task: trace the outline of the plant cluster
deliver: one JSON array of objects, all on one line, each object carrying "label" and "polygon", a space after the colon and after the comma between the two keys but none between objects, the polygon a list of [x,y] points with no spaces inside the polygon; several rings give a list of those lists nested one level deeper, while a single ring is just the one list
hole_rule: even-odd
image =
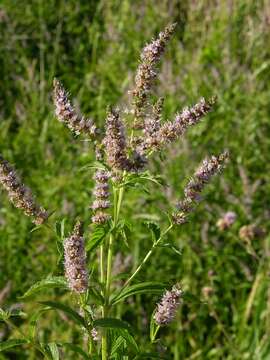
[{"label": "plant cluster", "polygon": [[[122,234],[123,222],[121,211],[124,199],[130,186],[140,182],[151,182],[161,185],[159,176],[152,175],[147,169],[150,157],[156,152],[161,151],[169,144],[185,134],[188,128],[198,123],[213,108],[215,97],[209,100],[201,99],[193,106],[186,108],[168,121],[162,120],[163,98],[152,103],[150,95],[157,73],[159,62],[167,44],[176,28],[175,24],[168,26],[149,44],[144,47],[136,75],[130,111],[124,112],[117,108],[108,108],[104,131],[97,128],[92,119],[80,115],[71,102],[68,94],[59,80],[54,79],[54,100],[56,117],[76,135],[83,134],[91,138],[96,156],[93,197],[91,208],[90,240],[86,242],[87,232],[83,230],[82,222],[77,221],[73,231],[69,236],[62,236],[62,247],[65,276],[50,276],[31,287],[24,297],[26,298],[44,289],[61,287],[67,289],[75,300],[75,307],[55,301],[43,301],[41,310],[31,318],[31,334],[21,333],[21,338],[8,340],[3,346],[7,348],[22,344],[27,344],[34,347],[48,359],[58,359],[60,347],[68,347],[85,358],[120,359],[162,357],[154,350],[160,327],[168,325],[174,318],[177,310],[184,298],[184,293],[179,284],[168,285],[155,281],[138,282],[137,276],[150,259],[156,248],[162,245],[168,232],[188,221],[188,215],[200,201],[202,192],[213,176],[220,172],[224,166],[228,157],[227,151],[205,159],[188,182],[184,189],[183,199],[175,206],[168,210],[168,226],[162,231],[156,223],[147,223],[153,234],[153,241],[148,251],[137,267],[133,269],[120,285],[114,287],[113,267],[117,259],[115,244]],[[137,294],[160,294],[164,294],[157,306],[153,305],[153,315],[149,316],[150,330],[150,342],[153,348],[153,353],[145,353],[136,342],[133,330],[128,323],[115,316],[115,305]],[[43,343],[36,332],[36,324],[40,314],[51,309],[61,310],[82,328],[82,338],[87,338],[86,343],[82,341],[80,345],[69,343],[62,344],[57,342]],[[14,204],[32,218],[36,225],[50,226],[50,218],[47,211],[37,205],[30,192],[22,183],[9,163],[0,157],[0,181]],[[98,253],[99,271],[97,275],[87,260],[89,251]],[[12,320],[13,313],[1,311],[2,319],[11,326],[15,326]]]}]

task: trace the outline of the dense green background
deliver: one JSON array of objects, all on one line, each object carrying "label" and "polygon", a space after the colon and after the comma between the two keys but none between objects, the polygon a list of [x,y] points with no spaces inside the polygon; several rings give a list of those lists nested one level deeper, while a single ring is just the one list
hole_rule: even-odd
[{"label": "dense green background", "polygon": [[[190,130],[187,136],[165,151],[163,158],[155,157],[150,167],[155,174],[161,173],[170,187],[158,191],[154,186],[150,196],[139,191],[130,191],[124,203],[126,215],[133,226],[129,241],[130,249],[119,243],[119,249],[126,255],[132,251],[134,264],[144,255],[148,244],[143,220],[153,218],[161,224],[167,222],[162,212],[181,195],[183,186],[200,160],[207,155],[229,148],[231,160],[222,178],[216,179],[205,194],[206,199],[191,218],[190,223],[175,231],[168,240],[182,251],[181,257],[169,249],[160,249],[141,275],[141,279],[180,281],[184,289],[195,296],[183,304],[176,321],[161,333],[167,356],[174,359],[270,359],[270,304],[269,273],[270,239],[268,235],[270,212],[269,204],[270,190],[270,2],[261,0],[193,1],[184,0],[114,1],[1,0],[0,8],[0,151],[16,168],[44,206],[54,212],[53,219],[67,218],[67,230],[78,215],[89,224],[92,181],[92,170],[84,170],[93,160],[90,143],[76,138],[54,118],[51,94],[53,76],[59,77],[72,94],[84,113],[94,118],[98,124],[103,125],[107,104],[126,106],[141,48],[168,23],[178,21],[178,28],[163,60],[155,94],[165,96],[164,118],[170,119],[176,111],[195,102],[202,96],[218,95],[218,104],[199,126]],[[9,204],[6,194],[1,191],[0,198],[1,273],[0,288],[10,288],[0,307],[20,302],[18,298],[34,282],[51,273],[61,274],[63,267],[56,265],[57,255],[55,239],[50,230],[42,229],[31,233],[32,223]],[[148,336],[145,325],[157,301],[157,297],[147,297],[147,301],[138,297],[125,308],[125,318],[137,328],[138,339]],[[59,317],[51,315],[42,321],[44,339],[78,341],[70,325],[66,327]],[[265,236],[252,242],[251,246],[257,255],[252,255],[249,246],[238,237],[238,229],[245,224],[257,224],[266,230]],[[230,231],[222,233],[216,227],[217,219],[227,210],[234,210],[239,217]],[[0,359],[37,359],[38,355],[17,349],[18,353],[11,352]],[[202,298],[202,287],[213,287],[213,293],[205,304],[197,301]],[[8,330],[3,330],[0,335],[4,339],[9,336]],[[58,296],[52,293],[41,298],[51,299]],[[26,310],[32,308],[33,303],[24,305]],[[94,256],[90,262],[95,266]]]}]

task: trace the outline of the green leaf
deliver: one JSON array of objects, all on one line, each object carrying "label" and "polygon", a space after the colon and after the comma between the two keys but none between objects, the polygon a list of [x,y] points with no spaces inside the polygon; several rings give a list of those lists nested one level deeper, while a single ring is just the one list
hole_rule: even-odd
[{"label": "green leaf", "polygon": [[67,283],[64,277],[60,276],[58,277],[54,276],[50,276],[45,279],[38,282],[31,287],[30,288],[21,298],[22,299],[24,299],[32,296],[36,294],[41,291],[46,290],[49,288],[62,288],[67,289]]},{"label": "green leaf", "polygon": [[154,242],[158,240],[160,238],[161,232],[159,225],[156,223],[151,221],[147,221],[143,223],[151,230]]},{"label": "green leaf", "polygon": [[59,344],[59,345],[67,348],[78,354],[79,354],[85,359],[90,359],[89,355],[82,349],[78,346],[74,344],[70,343],[61,343],[63,344]]},{"label": "green leaf", "polygon": [[3,351],[13,347],[28,343],[28,341],[24,339],[10,339],[12,340],[2,341],[0,344],[0,351]]},{"label": "green leaf", "polygon": [[131,328],[129,324],[128,323],[116,318],[102,318],[94,321],[93,324],[94,327],[98,327],[115,329],[121,328],[119,329],[125,329],[129,331],[131,331]]},{"label": "green leaf", "polygon": [[55,228],[56,235],[62,240],[66,237],[65,226],[66,220],[68,219],[64,218],[60,221],[56,221],[55,224],[54,228]]},{"label": "green leaf", "polygon": [[154,312],[151,317],[150,328],[150,339],[152,343],[155,341],[155,338],[160,327],[161,326],[157,325],[154,319]]},{"label": "green leaf", "polygon": [[158,247],[163,247],[171,249],[173,252],[180,256],[182,256],[182,254],[180,250],[170,243],[165,243],[163,244],[159,244]]},{"label": "green leaf", "polygon": [[123,346],[125,343],[125,339],[121,336],[120,336],[113,342],[111,350],[111,357],[115,357],[113,356],[117,355],[119,348]]},{"label": "green leaf", "polygon": [[81,326],[85,327],[87,329],[88,327],[86,322],[84,318],[71,308],[68,306],[59,302],[49,301],[43,301],[38,303],[45,305],[53,309],[59,310],[64,312],[66,314],[75,322]]},{"label": "green leaf", "polygon": [[93,297],[98,304],[103,305],[104,303],[104,298],[100,292],[96,289],[92,287],[90,287],[88,291],[89,292],[89,296],[90,298]]},{"label": "green leaf", "polygon": [[153,282],[145,282],[137,284],[136,284],[126,288],[115,296],[112,299],[111,303],[114,304],[118,303],[118,302],[123,300],[128,297],[131,296],[138,294],[144,294],[148,293],[153,294],[161,294],[164,290],[166,288],[166,284],[165,283]]},{"label": "green leaf", "polygon": [[30,317],[29,322],[29,337],[33,339],[35,338],[36,330],[37,323],[41,315],[51,309],[45,308],[41,309],[40,309],[37,311]]},{"label": "green leaf", "polygon": [[117,332],[122,335],[120,336],[123,337],[127,343],[133,350],[136,353],[140,352],[137,344],[133,336],[126,330],[122,329],[118,329]]},{"label": "green leaf", "polygon": [[50,344],[49,342],[47,346],[50,352],[50,354],[52,358],[52,360],[58,360],[60,359],[59,354],[59,352],[57,344],[55,342],[51,342]]},{"label": "green leaf", "polygon": [[11,317],[21,317],[26,318],[27,316],[27,314],[20,309],[13,309],[5,311],[4,310],[0,308],[0,320],[4,320],[3,321],[7,320]]},{"label": "green leaf", "polygon": [[98,226],[95,226],[93,232],[92,232],[90,240],[87,242],[86,249],[87,252],[90,252],[97,248],[105,237],[108,232],[107,226],[105,227],[100,225],[96,225]]}]

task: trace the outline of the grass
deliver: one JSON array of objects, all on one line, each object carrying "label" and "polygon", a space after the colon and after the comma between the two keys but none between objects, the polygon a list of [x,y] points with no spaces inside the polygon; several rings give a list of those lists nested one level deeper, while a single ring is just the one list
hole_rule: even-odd
[{"label": "grass", "polygon": [[[169,248],[159,249],[150,264],[141,274],[141,278],[164,280],[173,283],[179,279],[190,297],[185,300],[174,324],[161,332],[166,354],[173,359],[268,359],[270,355],[268,336],[270,329],[270,309],[268,284],[270,239],[268,234],[269,224],[270,168],[269,108],[270,66],[269,34],[270,8],[267,2],[250,0],[233,2],[177,1],[68,1],[29,1],[2,0],[0,7],[0,93],[0,134],[1,154],[19,169],[25,181],[33,189],[41,203],[52,211],[55,219],[66,218],[66,232],[70,230],[75,218],[79,216],[89,224],[90,218],[88,207],[91,201],[92,171],[84,168],[93,161],[89,142],[74,138],[54,117],[51,96],[52,80],[55,75],[61,79],[74,96],[84,112],[94,118],[97,123],[103,124],[107,104],[124,104],[127,100],[127,90],[131,88],[140,50],[166,23],[178,21],[178,30],[162,62],[160,79],[155,94],[165,96],[165,117],[169,118],[178,110],[197,101],[200,96],[218,95],[218,103],[214,111],[182,141],[169,148],[160,160],[153,160],[151,167],[154,173],[163,172],[165,181],[177,191],[164,194],[152,187],[151,196],[138,189],[137,194],[125,206],[131,225],[131,234],[128,240],[130,249],[119,243],[119,251],[133,254],[134,267],[145,254],[147,237],[143,221],[152,218],[159,208],[159,214],[155,221],[164,222],[165,203],[181,197],[182,187],[199,161],[206,155],[219,152],[224,148],[230,149],[231,161],[222,178],[209,187],[204,204],[199,207],[190,222],[169,238],[181,252],[181,257]],[[10,281],[11,288],[1,305],[5,307],[20,301],[19,296],[47,273],[62,274],[62,264],[56,265],[57,253],[55,240],[49,230],[44,229],[33,232],[31,223],[9,204],[5,193],[1,192],[0,216],[1,256],[1,270],[0,287],[4,288]],[[137,327],[137,332],[147,336],[143,319],[153,311],[157,298],[138,297],[132,303],[125,306],[125,318]],[[52,316],[42,321],[44,339],[71,338],[76,342],[76,334],[58,318]],[[239,238],[238,231],[242,225],[257,223],[267,231],[262,239],[254,239],[251,244],[257,256],[252,255],[248,245]],[[217,219],[227,210],[234,210],[238,216],[237,221],[229,231],[221,233],[216,226]],[[1,353],[0,359],[36,359],[38,355],[17,348],[17,352]],[[202,289],[207,286],[213,288],[213,294],[202,303]],[[53,292],[45,298],[57,298],[65,295]],[[4,328],[3,339],[10,334]]]}]

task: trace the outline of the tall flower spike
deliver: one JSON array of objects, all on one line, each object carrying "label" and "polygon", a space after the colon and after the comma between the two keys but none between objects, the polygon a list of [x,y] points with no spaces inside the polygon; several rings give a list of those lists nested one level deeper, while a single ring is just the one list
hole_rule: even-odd
[{"label": "tall flower spike", "polygon": [[154,135],[160,128],[161,127],[162,113],[163,108],[164,100],[163,98],[159,98],[157,102],[154,104],[152,114],[150,117],[146,118],[145,123],[145,125],[143,131],[145,135],[150,137]]},{"label": "tall flower spike", "polygon": [[216,100],[215,97],[207,101],[203,98],[196,104],[190,108],[185,108],[181,113],[176,115],[174,121],[169,121],[162,125],[158,131],[152,133],[148,133],[143,142],[141,146],[142,152],[146,152],[147,150],[160,149],[166,144],[170,143],[174,141],[179,137],[184,134],[189,127],[194,125],[198,123],[208,112],[210,112]]},{"label": "tall flower spike", "polygon": [[188,214],[194,209],[195,205],[199,202],[201,198],[201,194],[204,188],[210,181],[212,177],[222,170],[228,158],[228,152],[224,152],[217,156],[213,156],[209,159],[205,159],[195,173],[194,176],[188,183],[184,190],[184,198],[178,205],[178,210],[173,215],[173,220],[175,224],[179,225],[185,223],[187,219]]},{"label": "tall flower spike", "polygon": [[82,235],[82,225],[79,221],[75,226],[72,235],[68,238],[64,240],[64,259],[65,275],[71,290],[77,293],[83,293],[87,291],[88,279],[88,275],[86,267],[86,255],[84,245],[84,239]]},{"label": "tall flower spike", "polygon": [[166,291],[166,292],[163,296],[160,303],[157,306],[157,308],[154,315],[154,319],[156,323],[160,326],[169,324],[174,318],[178,307],[180,303],[182,294],[182,291],[177,287],[179,286],[173,286],[173,287],[170,291]]},{"label": "tall flower spike", "polygon": [[97,131],[96,127],[90,119],[85,119],[82,115],[78,114],[69,99],[68,93],[67,92],[62,85],[58,79],[54,79],[54,92],[53,94],[55,106],[55,113],[59,121],[65,123],[69,129],[77,134],[83,133],[87,134],[91,136],[95,135]]},{"label": "tall flower spike", "polygon": [[97,170],[94,176],[94,179],[96,183],[94,191],[95,199],[92,205],[92,208],[95,213],[92,217],[92,222],[96,224],[103,224],[105,223],[111,218],[110,215],[105,212],[106,209],[110,207],[109,194],[110,196],[109,190],[109,186],[108,181],[111,176],[110,172],[109,172],[105,170]]},{"label": "tall flower spike", "polygon": [[164,52],[166,45],[170,39],[175,29],[176,25],[177,24],[173,24],[166,27],[164,31],[160,33],[157,39],[152,41],[151,43],[145,46],[141,54],[141,62],[138,68],[135,78],[135,87],[133,91],[133,101],[135,121],[134,124],[134,128],[142,129],[144,127],[143,118],[145,108],[147,104],[147,98],[157,74],[156,67],[161,57]]},{"label": "tall flower spike", "polygon": [[48,214],[45,209],[35,202],[31,190],[24,185],[21,181],[14,168],[0,155],[0,182],[3,186],[7,192],[10,199],[14,206],[24,211],[27,216],[33,217],[33,221],[36,225],[40,225],[46,221],[48,217]]},{"label": "tall flower spike", "polygon": [[103,138],[103,143],[105,147],[105,152],[107,157],[107,161],[110,166],[115,169],[120,170],[125,170],[129,167],[126,150],[126,139],[125,135],[124,126],[120,118],[119,111],[113,109],[109,109],[107,116],[106,123],[106,134],[104,140]]},{"label": "tall flower spike", "polygon": [[134,151],[130,160],[127,156],[127,151],[126,138],[123,124],[120,118],[119,111],[111,109],[110,108],[107,115],[106,124],[106,134],[103,140],[108,165],[112,168],[116,170],[137,171],[141,170],[145,164],[145,160],[143,156]]}]

